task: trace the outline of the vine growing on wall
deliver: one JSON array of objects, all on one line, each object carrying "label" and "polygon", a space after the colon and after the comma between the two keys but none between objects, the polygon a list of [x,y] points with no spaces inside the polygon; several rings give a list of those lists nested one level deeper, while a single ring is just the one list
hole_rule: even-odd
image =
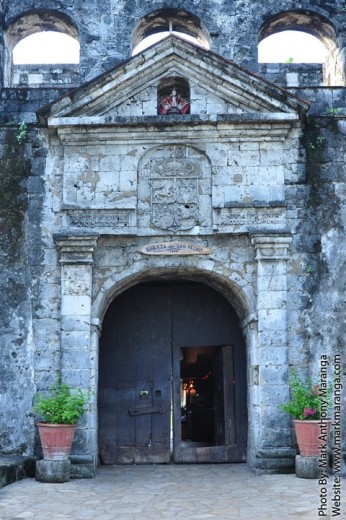
[{"label": "vine growing on wall", "polygon": [[307,145],[310,150],[315,150],[322,147],[325,140],[325,137],[321,135],[317,135],[314,140],[313,140],[307,143],[309,144]]},{"label": "vine growing on wall", "polygon": [[27,138],[28,128],[27,130],[27,125],[25,122],[21,122],[19,125],[18,130],[16,137],[17,142],[20,143],[20,144],[25,142]]}]

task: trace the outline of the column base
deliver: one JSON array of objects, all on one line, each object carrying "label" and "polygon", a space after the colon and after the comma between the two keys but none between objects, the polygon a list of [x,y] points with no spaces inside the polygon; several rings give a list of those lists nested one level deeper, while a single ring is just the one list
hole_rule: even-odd
[{"label": "column base", "polygon": [[319,456],[305,456],[297,455],[295,459],[296,476],[299,478],[314,479],[318,479],[320,475],[319,462]]},{"label": "column base", "polygon": [[36,468],[35,477],[37,481],[47,483],[61,483],[66,482],[70,480],[71,466],[71,462],[68,458],[68,460],[55,461],[45,460],[40,460],[36,462]]},{"label": "column base", "polygon": [[256,450],[254,458],[251,465],[255,471],[257,475],[268,474],[283,474],[294,473],[294,460],[296,453],[296,449],[277,447],[279,448],[261,448]]}]

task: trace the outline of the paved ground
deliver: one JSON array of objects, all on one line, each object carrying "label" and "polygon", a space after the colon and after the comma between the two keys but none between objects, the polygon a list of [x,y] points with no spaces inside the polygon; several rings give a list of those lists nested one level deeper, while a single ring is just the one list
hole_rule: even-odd
[{"label": "paved ground", "polygon": [[[314,520],[321,518],[318,514],[320,487],[317,480],[300,479],[293,475],[276,475],[256,476],[243,464],[231,464],[227,465],[179,465],[145,466],[116,466],[100,467],[94,480],[75,480],[62,484],[52,484],[40,483],[33,479],[27,479],[8,486],[0,490],[0,520],[30,519],[39,520],[153,520],[169,518],[196,520],[205,519],[230,520],[234,519],[259,520],[284,520],[291,519]],[[344,501],[339,519],[346,518],[346,502]],[[328,498],[328,504],[331,510],[333,494],[330,488]],[[342,479],[342,487],[346,496],[346,480]],[[333,485],[334,476],[328,478]]]}]

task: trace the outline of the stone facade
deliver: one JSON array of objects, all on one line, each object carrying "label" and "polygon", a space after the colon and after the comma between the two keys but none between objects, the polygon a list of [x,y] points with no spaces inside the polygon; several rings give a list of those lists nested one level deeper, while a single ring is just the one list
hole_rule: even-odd
[{"label": "stone facade", "polygon": [[[7,419],[0,431],[0,453],[32,455],[37,450],[31,405],[36,389],[46,389],[59,372],[73,385],[98,392],[99,341],[103,318],[113,298],[136,284],[156,280],[194,281],[209,285],[221,293],[235,308],[246,344],[248,437],[247,462],[258,472],[291,471],[295,452],[290,420],[277,408],[289,395],[288,370],[295,365],[304,376],[319,377],[321,355],[328,355],[332,377],[335,356],[340,354],[345,371],[345,152],[345,15],[342,1],[301,3],[286,0],[279,11],[276,3],[210,1],[182,2],[145,2],[115,0],[78,2],[40,0],[35,7],[46,11],[32,13],[30,1],[16,2],[0,1],[4,21],[1,102],[1,242],[2,275],[0,402]],[[11,67],[8,55],[21,34],[41,25],[79,36],[81,47],[81,66],[24,66]],[[279,28],[303,26],[328,42],[329,57],[324,67],[257,64],[257,41]],[[92,475],[98,458],[97,398],[89,414],[80,422],[71,458],[75,476]],[[156,11],[179,28],[185,23],[191,34],[209,39],[210,51],[171,36],[131,58],[131,47],[159,22]],[[188,87],[190,113],[161,116],[158,111],[161,84],[173,78],[183,78]]]}]

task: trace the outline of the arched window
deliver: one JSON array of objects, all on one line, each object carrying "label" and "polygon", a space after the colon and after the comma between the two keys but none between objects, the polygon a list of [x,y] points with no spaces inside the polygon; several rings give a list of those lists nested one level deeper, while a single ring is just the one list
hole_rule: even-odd
[{"label": "arched window", "polygon": [[132,40],[132,55],[136,54],[159,40],[164,38],[170,34],[174,34],[205,48],[210,49],[210,39],[208,31],[202,22],[195,16],[185,11],[173,9],[166,9],[151,13],[144,18],[138,25],[134,32]]},{"label": "arched window", "polygon": [[13,49],[13,64],[75,64],[79,64],[79,52],[80,48],[78,40],[64,33],[53,31],[41,31],[26,37],[19,42]]},{"label": "arched window", "polygon": [[[280,34],[289,33],[298,31],[316,39],[309,41],[314,41],[316,47],[316,40],[318,40],[321,56],[318,62],[323,64],[324,85],[345,85],[345,79],[343,61],[337,43],[337,33],[335,28],[327,18],[317,13],[305,10],[303,11],[296,10],[279,13],[268,20],[262,27],[259,32],[258,38],[259,44],[259,57],[261,62],[263,62],[262,47],[269,41],[269,37],[274,35],[280,38]],[[293,57],[293,62],[310,62],[302,57],[302,48],[296,59],[292,54],[293,48],[290,43],[287,53],[287,58],[277,61],[282,61],[291,62]],[[324,52],[324,60],[322,55]]]},{"label": "arched window", "polygon": [[324,63],[327,53],[327,49],[323,43],[316,37],[305,32],[288,30],[290,31],[281,31],[271,35],[262,40],[258,46],[258,61],[261,63]]},{"label": "arched window", "polygon": [[163,39],[171,34],[175,35],[193,43],[196,45],[203,46],[196,38],[178,31],[172,31],[164,31],[157,33],[151,35],[146,37],[133,49],[132,54],[134,56],[155,43]]},{"label": "arched window", "polygon": [[158,114],[163,115],[184,115],[190,113],[190,90],[188,81],[180,77],[172,76],[161,79],[158,89]]},{"label": "arched window", "polygon": [[[48,33],[53,33],[53,37],[63,39],[74,46],[74,63],[79,62],[79,35],[77,29],[70,18],[60,12],[39,9],[22,15],[13,22],[8,28],[5,33],[5,50],[4,85],[7,87],[12,86],[15,69],[19,66],[18,63],[40,64],[45,63],[54,64],[62,61],[56,61],[54,55],[56,44],[52,45],[48,44],[40,45],[33,50],[33,54],[23,61],[19,56],[21,48],[25,47],[29,44],[31,39],[44,38],[52,38],[52,35],[48,36]],[[42,56],[43,50],[47,56],[43,62]],[[59,46],[61,51],[62,47],[60,42]]]}]

